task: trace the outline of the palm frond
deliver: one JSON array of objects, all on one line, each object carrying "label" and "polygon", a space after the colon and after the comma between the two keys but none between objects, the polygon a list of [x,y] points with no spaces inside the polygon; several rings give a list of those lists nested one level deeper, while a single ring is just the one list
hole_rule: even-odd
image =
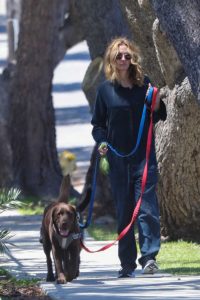
[{"label": "palm frond", "polygon": [[9,244],[13,246],[14,246],[14,244],[8,241],[12,236],[13,238],[13,235],[11,235],[9,230],[5,229],[1,229],[0,232],[0,254],[7,253],[9,252],[9,248],[6,246]]},{"label": "palm frond", "polygon": [[20,194],[20,190],[16,188],[12,188],[8,190],[6,189],[1,189],[0,192],[0,210],[3,211],[10,209],[18,208],[22,206],[22,203],[18,198]]}]

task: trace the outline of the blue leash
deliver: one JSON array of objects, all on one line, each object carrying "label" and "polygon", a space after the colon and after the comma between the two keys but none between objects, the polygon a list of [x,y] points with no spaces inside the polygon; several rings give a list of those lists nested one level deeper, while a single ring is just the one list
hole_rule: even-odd
[{"label": "blue leash", "polygon": [[[96,185],[97,179],[96,181],[97,175],[97,171],[99,163],[99,155],[97,154],[93,176],[92,185],[92,190],[90,200],[89,211],[87,219],[85,223],[86,224],[83,224],[79,223],[80,228],[85,229],[91,224],[92,214],[94,201],[95,197]],[[118,156],[121,157],[128,157],[133,155],[136,151],[137,150],[140,143],[143,131],[146,115],[146,114],[147,107],[145,103],[142,114],[142,117],[140,123],[137,140],[136,144],[134,148],[130,153],[126,154],[122,154],[112,147],[113,146],[107,143],[107,145],[110,149],[112,151]],[[146,97],[146,103],[150,106],[152,101],[153,91],[153,87],[150,87],[148,94]]]},{"label": "blue leash", "polygon": [[[123,158],[125,157],[129,157],[133,155],[137,150],[140,143],[143,131],[146,115],[147,106],[144,104],[143,112],[142,113],[142,117],[140,123],[138,134],[137,140],[136,144],[134,148],[131,152],[127,154],[123,154],[119,152],[108,143],[107,144],[107,145],[110,149],[111,150],[118,156]],[[148,94],[146,98],[146,103],[149,105],[151,105],[153,93],[153,88],[151,87]]]},{"label": "blue leash", "polygon": [[93,174],[91,194],[89,207],[89,211],[87,219],[85,223],[86,224],[83,224],[79,223],[80,228],[84,229],[88,227],[90,225],[92,217],[93,206],[95,197],[96,185],[97,180],[96,182],[96,180],[98,167],[99,161],[99,155],[97,155],[95,163],[94,173]]}]

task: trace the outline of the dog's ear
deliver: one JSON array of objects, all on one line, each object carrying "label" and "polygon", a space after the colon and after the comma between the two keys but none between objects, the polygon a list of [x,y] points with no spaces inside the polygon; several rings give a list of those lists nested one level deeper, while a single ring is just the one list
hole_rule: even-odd
[{"label": "dog's ear", "polygon": [[50,214],[50,220],[49,224],[51,228],[52,228],[55,221],[55,217],[57,208],[55,205],[54,207],[52,207]]},{"label": "dog's ear", "polygon": [[58,202],[63,202],[68,203],[69,199],[70,191],[70,187],[71,183],[70,176],[68,175],[66,176],[64,176],[61,184],[60,191],[58,199]]},{"label": "dog's ear", "polygon": [[80,216],[78,211],[77,213],[76,207],[73,205],[70,206],[73,208],[74,214],[74,228],[75,232],[79,232],[80,230],[79,226],[79,222]]}]

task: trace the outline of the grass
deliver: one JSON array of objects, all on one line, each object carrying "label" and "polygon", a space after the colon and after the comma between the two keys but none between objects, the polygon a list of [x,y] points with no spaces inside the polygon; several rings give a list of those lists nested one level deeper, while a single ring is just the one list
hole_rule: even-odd
[{"label": "grass", "polygon": [[191,242],[187,242],[180,240],[179,241],[169,242],[162,243],[160,252],[159,253],[157,259],[161,269],[165,272],[174,274],[179,275],[183,274],[188,275],[200,275],[200,244],[193,243]]},{"label": "grass", "polygon": [[116,232],[117,232],[116,228],[116,224],[108,224],[104,225],[90,225],[87,230],[88,230],[89,235],[93,237],[95,240],[102,241],[114,240],[117,236]]},{"label": "grass", "polygon": [[[22,199],[23,206],[18,209],[20,214],[25,215],[39,215],[43,214],[44,210],[44,206],[45,208],[48,204],[43,202],[40,198],[32,197]],[[76,204],[76,198],[70,198],[69,203],[69,204],[74,205]]]},{"label": "grass", "polygon": [[[20,287],[21,286],[29,286],[37,283],[42,280],[38,278],[24,279],[17,279],[11,275],[10,274],[8,271],[3,268],[0,267],[0,276],[2,276],[6,279],[7,283],[9,281],[10,283],[14,283],[15,285]],[[0,284],[1,287],[3,281],[1,279]]]},{"label": "grass", "polygon": [[[166,273],[170,273],[176,275],[200,275],[200,244],[178,240],[180,241],[166,242],[162,243],[160,251],[157,257],[157,261],[161,270]],[[88,229],[89,234],[96,240],[101,240],[105,241],[110,240],[115,240],[117,236],[116,231],[116,225],[106,225],[102,226],[98,225],[91,225]]]},{"label": "grass", "polygon": [[34,197],[27,197],[22,200],[23,206],[20,208],[19,209],[20,214],[25,215],[38,215],[43,214],[44,209],[44,205],[41,200],[41,199]]},{"label": "grass", "polygon": [[9,271],[7,271],[4,269],[0,267],[0,276],[3,277],[1,276],[8,278],[10,278],[11,277],[8,272]]}]

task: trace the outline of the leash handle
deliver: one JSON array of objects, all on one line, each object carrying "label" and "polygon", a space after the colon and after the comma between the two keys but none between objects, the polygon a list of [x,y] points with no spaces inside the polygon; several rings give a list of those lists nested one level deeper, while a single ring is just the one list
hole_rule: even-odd
[{"label": "leash handle", "polygon": [[139,212],[140,206],[141,206],[143,193],[144,193],[147,180],[148,172],[148,166],[150,153],[152,140],[153,126],[153,113],[156,101],[156,97],[158,92],[158,90],[156,87],[152,88],[152,99],[151,110],[150,123],[149,127],[147,140],[146,157],[146,161],[143,173],[142,179],[141,190],[141,194],[137,202],[135,209],[134,209],[130,223],[126,226],[114,241],[104,246],[97,250],[91,250],[87,247],[84,244],[82,239],[81,241],[81,245],[84,250],[90,253],[94,253],[104,251],[117,243],[117,241],[121,240],[129,230],[132,225],[135,221]]}]

